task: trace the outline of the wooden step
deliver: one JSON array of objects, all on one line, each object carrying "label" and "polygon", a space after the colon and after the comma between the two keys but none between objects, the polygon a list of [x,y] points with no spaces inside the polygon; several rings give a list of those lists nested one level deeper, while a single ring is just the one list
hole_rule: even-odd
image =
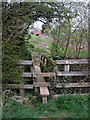
[{"label": "wooden step", "polygon": [[43,96],[49,96],[49,92],[47,87],[40,87],[40,95]]}]

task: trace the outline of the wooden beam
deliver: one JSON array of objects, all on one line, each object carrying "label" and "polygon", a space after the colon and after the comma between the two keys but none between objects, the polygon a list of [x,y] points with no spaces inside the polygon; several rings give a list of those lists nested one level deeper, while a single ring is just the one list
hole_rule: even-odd
[{"label": "wooden beam", "polygon": [[42,65],[47,72],[49,72],[49,71],[43,62],[39,59],[38,60]]},{"label": "wooden beam", "polygon": [[[40,90],[40,94],[42,98],[42,102],[43,104],[47,103],[47,96],[49,96],[49,91],[46,85],[48,83],[46,83],[44,78],[41,72],[41,70],[39,66],[34,65],[35,72],[36,76],[36,83],[41,86],[39,86]],[[45,87],[44,85],[45,83]],[[43,85],[43,83],[44,83],[44,84]]]},{"label": "wooden beam", "polygon": [[[39,72],[41,73],[38,73],[38,75],[45,77],[55,76],[55,73],[53,72],[43,73]],[[25,72],[22,74],[22,77],[36,77],[36,74],[35,73]]]},{"label": "wooden beam", "polygon": [[56,88],[77,88],[90,87],[90,82],[86,83],[67,83],[63,85],[56,85]]},{"label": "wooden beam", "polygon": [[41,73],[43,77],[47,77],[54,76],[57,74],[54,72],[49,72],[47,73]]},{"label": "wooden beam", "polygon": [[58,98],[58,97],[72,95],[70,96],[75,96],[79,95],[83,96],[86,95],[90,95],[90,94],[86,93],[87,94],[65,94],[67,95],[63,94],[56,94],[52,96],[54,99]]},{"label": "wooden beam", "polygon": [[43,104],[47,104],[47,97],[46,96],[42,96],[42,102]]},{"label": "wooden beam", "polygon": [[88,59],[68,59],[66,60],[57,60],[55,61],[57,65],[64,64],[88,64]]},{"label": "wooden beam", "polygon": [[[40,87],[41,91],[41,95],[43,90],[43,94],[46,94],[44,90],[48,87],[45,86],[52,86],[48,83],[43,84],[41,83],[35,83],[34,85],[28,84],[29,85],[25,84],[27,85],[13,84],[2,84],[2,86],[7,86],[14,89],[21,89],[19,88],[23,89],[21,88],[26,89],[34,89],[32,88],[36,86],[35,85],[37,86],[35,87]],[[58,85],[60,84],[56,85],[56,88],[64,88],[62,87],[66,88],[70,88],[71,87],[72,88],[77,87],[75,88],[86,87],[90,87],[90,82],[86,83],[68,83],[64,85]],[[47,88],[46,92],[48,90]],[[41,86],[39,86],[39,85],[40,85]]]},{"label": "wooden beam", "polygon": [[70,69],[70,65],[64,65],[64,70],[65,72],[69,72]]},{"label": "wooden beam", "polygon": [[44,56],[48,61],[54,65],[56,65],[56,62],[52,59],[48,57],[44,54],[41,55]]},{"label": "wooden beam", "polygon": [[19,88],[23,89],[21,88],[26,89],[33,89],[33,85],[27,84],[29,85],[25,85],[15,84],[3,84],[3,86],[7,86],[14,89],[14,88],[17,89],[21,89]]},{"label": "wooden beam", "polygon": [[16,64],[23,65],[33,65],[33,61],[31,60],[18,60],[20,61]]},{"label": "wooden beam", "polygon": [[35,73],[25,72],[23,72],[22,77],[36,77]]},{"label": "wooden beam", "polygon": [[33,86],[36,87],[45,87],[50,86],[50,84],[46,82],[37,82],[33,83]]},{"label": "wooden beam", "polygon": [[90,72],[85,71],[81,71],[71,72],[73,71],[67,72],[61,72],[57,71],[56,74],[58,76],[86,76],[90,75]]},{"label": "wooden beam", "polygon": [[54,65],[56,65],[56,62],[52,59],[46,56],[45,57],[48,61]]}]

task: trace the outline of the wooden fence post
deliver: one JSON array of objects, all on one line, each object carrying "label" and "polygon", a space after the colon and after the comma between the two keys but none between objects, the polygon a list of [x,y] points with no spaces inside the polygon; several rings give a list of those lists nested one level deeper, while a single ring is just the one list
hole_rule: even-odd
[{"label": "wooden fence post", "polygon": [[42,102],[43,104],[47,104],[47,96],[43,96],[42,98]]},{"label": "wooden fence post", "polygon": [[70,71],[70,67],[69,62],[70,61],[66,60],[66,64],[64,66],[64,70],[65,72],[69,72]]}]

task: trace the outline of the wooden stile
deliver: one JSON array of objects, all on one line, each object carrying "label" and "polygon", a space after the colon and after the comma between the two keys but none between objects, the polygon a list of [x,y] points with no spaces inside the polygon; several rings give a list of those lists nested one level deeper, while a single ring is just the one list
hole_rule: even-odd
[{"label": "wooden stile", "polygon": [[[72,59],[64,60],[58,60],[54,61],[49,58],[45,56],[44,58],[51,62],[54,66],[55,67],[54,72],[52,72],[42,73],[40,68],[37,64],[36,66],[34,61],[33,63],[33,60],[21,60],[18,62],[18,66],[19,64],[21,68],[21,74],[22,72],[21,78],[22,76],[20,84],[8,84],[8,86],[9,88],[16,89],[20,89],[20,90],[22,101],[23,104],[24,93],[24,89],[31,89],[35,88],[35,90],[39,88],[40,95],[42,98],[43,105],[44,104],[48,103],[47,102],[47,97],[49,96],[49,92],[48,87],[52,86],[51,85],[45,81],[44,77],[49,77],[53,76],[58,77],[63,76],[61,77],[66,76],[70,76],[74,77],[75,76],[80,77],[78,76],[82,77],[81,76],[83,77],[88,76],[90,75],[90,71],[86,70],[88,71],[71,71],[70,69],[70,65],[79,64],[77,65],[82,64],[88,64],[88,59],[76,59],[70,60]],[[76,83],[72,83],[72,82],[70,83],[58,84],[54,86],[58,89],[61,88],[88,88],[89,90],[90,86],[90,82]],[[33,85],[29,84],[24,84],[23,79],[25,77],[32,78],[33,80]],[[24,68],[23,70],[24,65],[28,65],[30,66],[31,72],[24,72]],[[57,66],[59,66],[60,65],[64,65],[64,71],[57,71]],[[55,95],[58,96],[63,96],[61,95]],[[3,84],[3,85],[7,85],[7,84]]]}]

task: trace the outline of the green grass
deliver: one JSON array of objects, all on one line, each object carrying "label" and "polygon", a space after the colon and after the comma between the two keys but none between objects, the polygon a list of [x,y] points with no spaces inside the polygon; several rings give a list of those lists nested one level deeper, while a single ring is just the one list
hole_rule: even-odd
[{"label": "green grass", "polygon": [[73,96],[67,95],[69,96],[63,96],[58,98],[56,102],[56,104],[58,108],[63,110],[67,110],[68,115],[67,118],[87,118],[88,114],[88,98],[89,97],[85,96],[76,95],[78,96]]},{"label": "green grass", "polygon": [[80,53],[80,57],[87,57],[88,55],[88,51],[81,51]]},{"label": "green grass", "polygon": [[[25,38],[26,40],[26,47],[29,52],[33,52],[34,51],[40,53],[49,53],[49,50],[42,48],[36,47],[36,45],[45,44],[48,44],[46,45],[50,47],[51,45],[51,43],[44,39],[43,39],[39,36],[31,35],[31,37],[27,37],[29,36],[27,34]],[[45,45],[43,45],[43,46],[44,46]]]},{"label": "green grass", "polygon": [[0,106],[0,120],[2,117],[2,106]]},{"label": "green grass", "polygon": [[9,101],[5,106],[4,104],[3,111],[3,118],[39,118],[41,116],[46,116],[48,118],[88,118],[88,96],[81,96],[77,95],[79,96],[66,96],[60,97],[56,100],[53,100],[49,99],[47,104],[43,104],[39,102],[40,100],[39,101],[35,101],[33,105],[33,107],[27,107],[24,105],[18,103],[14,101]]},{"label": "green grass", "polygon": [[39,36],[31,35],[31,39],[41,42],[46,43],[49,45],[51,44],[51,43],[44,39],[43,39]]}]

